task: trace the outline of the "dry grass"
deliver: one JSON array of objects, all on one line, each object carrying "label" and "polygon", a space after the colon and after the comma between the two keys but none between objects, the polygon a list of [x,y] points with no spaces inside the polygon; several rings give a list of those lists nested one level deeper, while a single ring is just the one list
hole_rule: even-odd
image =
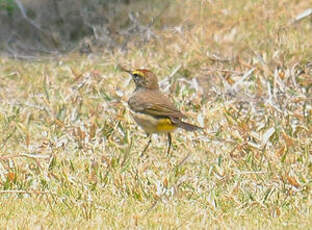
[{"label": "dry grass", "polygon": [[[289,24],[290,20],[310,6],[309,1],[193,1],[189,0],[179,4],[173,3],[154,25],[160,29],[165,22],[172,21],[176,26],[154,31],[158,39],[136,48],[135,43],[129,45],[127,53],[117,51],[113,54],[105,53],[101,56],[80,57],[74,54],[51,61],[23,62],[1,58],[0,73],[1,80],[0,101],[0,187],[0,228],[19,229],[49,228],[54,229],[177,229],[303,229],[311,226],[312,179],[312,102],[311,21],[306,19],[296,24]],[[120,72],[116,66],[120,63],[129,67],[143,67],[151,69],[160,76],[162,89],[173,97],[176,104],[190,117],[189,121],[205,127],[205,131],[194,133],[179,131],[174,134],[174,148],[172,157],[165,156],[166,147],[165,136],[155,136],[147,158],[138,158],[146,142],[143,131],[136,126],[129,115],[126,102],[133,89],[128,76]]]}]

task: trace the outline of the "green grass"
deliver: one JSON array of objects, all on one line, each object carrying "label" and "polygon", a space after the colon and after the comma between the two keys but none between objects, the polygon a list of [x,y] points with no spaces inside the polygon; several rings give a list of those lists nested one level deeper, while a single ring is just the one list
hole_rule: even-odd
[{"label": "green grass", "polygon": [[[56,229],[225,229],[308,229],[312,223],[311,207],[312,199],[312,155],[311,38],[311,22],[307,19],[291,25],[290,20],[311,6],[308,1],[245,1],[233,1],[187,1],[179,4],[172,1],[171,5],[157,20],[156,40],[142,44],[140,38],[128,45],[128,52],[119,51],[86,57],[72,54],[47,60],[33,61],[18,61],[1,57],[0,64],[0,228],[19,229],[31,229],[38,227]],[[166,136],[154,136],[152,146],[143,158],[138,157],[147,141],[143,132],[132,120],[126,103],[134,88],[127,75],[118,70],[118,64],[131,68],[143,67],[153,70],[162,81],[162,89],[171,96],[178,107],[188,115],[188,121],[206,128],[192,134],[181,130],[174,133],[172,157],[166,155]],[[174,17],[177,27],[163,28],[162,24]]]}]

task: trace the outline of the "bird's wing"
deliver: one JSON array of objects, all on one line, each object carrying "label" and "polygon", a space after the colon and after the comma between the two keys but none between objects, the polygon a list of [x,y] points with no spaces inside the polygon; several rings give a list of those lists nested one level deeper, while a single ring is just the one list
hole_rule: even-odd
[{"label": "bird's wing", "polygon": [[186,116],[185,115],[181,113],[167,97],[161,94],[156,92],[157,93],[149,93],[147,97],[146,94],[138,94],[129,99],[129,105],[131,109],[137,112],[140,112],[152,115],[153,116],[163,116],[175,118],[183,118]]},{"label": "bird's wing", "polygon": [[143,112],[156,116],[165,116],[177,118],[182,118],[186,116],[184,115],[174,107],[167,104],[164,104],[158,103],[156,104],[147,104]]}]

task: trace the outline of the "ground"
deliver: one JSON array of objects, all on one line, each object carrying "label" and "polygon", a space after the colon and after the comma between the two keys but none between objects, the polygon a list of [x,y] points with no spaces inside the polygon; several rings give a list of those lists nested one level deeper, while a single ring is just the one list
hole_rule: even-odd
[{"label": "ground", "polygon": [[[153,39],[143,42],[138,33],[138,40],[128,44],[127,48],[87,55],[72,53],[65,55],[24,61],[0,57],[0,170],[0,227],[10,229],[238,229],[308,229],[312,223],[311,205],[312,201],[312,106],[311,17],[296,21],[295,18],[310,7],[310,2],[289,0],[279,1],[201,1],[188,0],[184,1],[172,1],[163,14],[154,22]],[[127,101],[135,86],[129,76],[118,69],[120,65],[129,68],[149,68],[159,77],[161,88],[188,117],[187,121],[203,127],[203,131],[189,132],[179,130],[173,134],[173,150],[170,156],[166,155],[166,136],[153,136],[153,144],[142,158],[140,154],[148,140],[130,116]],[[170,26],[164,26],[170,20]]]}]

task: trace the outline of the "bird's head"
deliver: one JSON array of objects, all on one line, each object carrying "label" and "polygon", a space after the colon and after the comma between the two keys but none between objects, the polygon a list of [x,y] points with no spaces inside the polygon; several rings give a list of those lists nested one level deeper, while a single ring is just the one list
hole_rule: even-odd
[{"label": "bird's head", "polygon": [[137,89],[159,89],[157,77],[151,71],[144,69],[138,69],[131,71],[123,69],[123,70],[131,75],[133,80],[134,80]]}]

